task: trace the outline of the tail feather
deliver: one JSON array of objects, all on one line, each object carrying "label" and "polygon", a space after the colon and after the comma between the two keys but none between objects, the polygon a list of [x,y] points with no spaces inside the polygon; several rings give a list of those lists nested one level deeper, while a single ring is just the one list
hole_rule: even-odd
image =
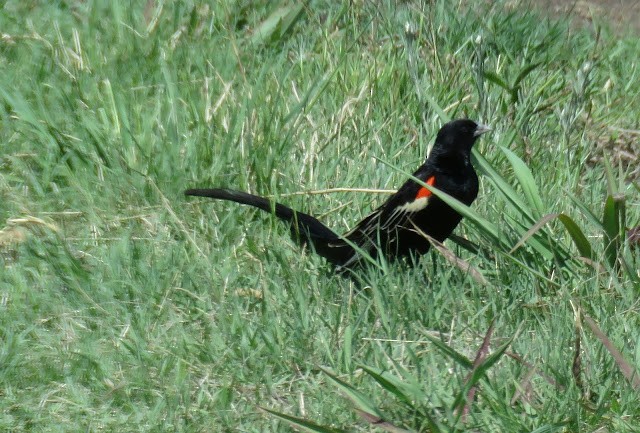
[{"label": "tail feather", "polygon": [[273,213],[279,218],[291,224],[291,229],[294,237],[304,244],[310,244],[318,254],[324,257],[333,264],[338,266],[344,263],[353,253],[353,248],[346,243],[342,238],[314,217],[305,213],[294,210],[286,206],[262,197],[239,191],[227,189],[190,189],[185,191],[185,195],[205,197],[231,201],[255,207],[267,212]]}]

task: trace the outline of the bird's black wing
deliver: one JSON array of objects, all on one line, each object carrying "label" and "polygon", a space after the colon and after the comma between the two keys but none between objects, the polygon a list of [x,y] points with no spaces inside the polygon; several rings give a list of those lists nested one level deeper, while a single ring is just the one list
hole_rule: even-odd
[{"label": "bird's black wing", "polygon": [[[402,187],[377,209],[361,221],[338,241],[330,244],[336,246],[343,243],[356,245],[354,253],[345,260],[341,267],[350,267],[362,257],[360,251],[376,257],[379,250],[385,250],[394,241],[393,237],[397,236],[398,230],[413,230],[412,217],[425,210],[433,197],[430,190],[409,178]],[[423,166],[412,175],[431,186],[437,186],[435,176],[430,168]]]}]

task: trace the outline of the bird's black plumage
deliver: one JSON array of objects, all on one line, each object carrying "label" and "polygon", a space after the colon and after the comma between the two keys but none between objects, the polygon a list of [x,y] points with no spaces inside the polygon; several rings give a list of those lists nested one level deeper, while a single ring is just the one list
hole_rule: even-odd
[{"label": "bird's black plumage", "polygon": [[[425,234],[440,242],[449,237],[462,218],[460,214],[412,178],[404,183],[397,192],[387,199],[383,204],[344,235],[340,236],[312,216],[259,196],[228,189],[188,189],[185,195],[207,197],[232,201],[256,207],[268,212],[272,212],[279,218],[290,223],[294,238],[305,244],[311,245],[313,250],[341,270],[352,268],[360,263],[364,253],[374,258],[381,254],[390,260],[414,254],[425,254],[431,246]],[[478,178],[470,161],[471,149],[478,137],[490,129],[467,119],[459,119],[447,123],[439,130],[433,147],[426,161],[413,173],[413,177],[469,205],[475,200],[478,192]]]}]

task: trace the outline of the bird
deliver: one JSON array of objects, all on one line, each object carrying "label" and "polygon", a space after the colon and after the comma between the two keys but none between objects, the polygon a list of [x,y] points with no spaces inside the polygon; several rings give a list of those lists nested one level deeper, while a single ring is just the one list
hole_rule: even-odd
[{"label": "bird", "polygon": [[187,196],[197,196],[230,201],[259,208],[290,224],[293,238],[327,260],[339,274],[360,267],[368,260],[383,257],[388,261],[411,257],[416,258],[428,252],[431,244],[429,237],[441,243],[448,238],[462,219],[460,214],[437,196],[426,185],[434,187],[470,207],[478,195],[479,183],[478,177],[471,163],[471,149],[481,135],[491,130],[488,126],[469,119],[457,119],[444,124],[438,131],[433,147],[424,162],[402,186],[381,205],[342,236],[338,234],[314,217],[263,197],[236,190],[224,188],[202,189],[188,189],[183,193]]}]

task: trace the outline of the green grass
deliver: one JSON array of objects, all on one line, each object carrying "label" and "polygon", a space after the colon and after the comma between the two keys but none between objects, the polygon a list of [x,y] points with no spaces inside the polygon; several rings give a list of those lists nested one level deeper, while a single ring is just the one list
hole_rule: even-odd
[{"label": "green grass", "polygon": [[[289,431],[288,416],[309,420],[308,429],[370,430],[353,408],[376,412],[392,425],[419,431],[639,431],[640,402],[621,365],[640,366],[638,251],[625,243],[620,233],[640,223],[640,186],[624,153],[637,153],[640,89],[639,38],[616,38],[603,27],[576,29],[507,2],[473,7],[429,2],[312,2],[307,6],[277,8],[269,2],[96,2],[7,1],[0,8],[0,222],[0,398],[0,431]],[[300,251],[288,237],[288,229],[266,214],[231,204],[187,199],[181,193],[187,187],[225,186],[272,196],[319,217],[342,232],[383,201],[385,196],[350,192],[285,195],[337,187],[394,189],[423,160],[439,126],[449,118],[467,117],[490,123],[495,131],[479,140],[477,166],[481,174],[481,194],[457,232],[478,246],[476,255],[450,241],[445,246],[480,272],[488,283],[483,285],[433,251],[413,270],[391,264],[362,273],[363,287],[331,274],[322,259]],[[480,367],[470,367],[492,322],[491,355],[480,353]],[[607,338],[597,337],[584,323],[583,313],[594,319]],[[529,231],[540,219],[555,212],[566,214]],[[580,342],[578,374],[572,373],[577,335]],[[625,360],[614,358],[602,343],[615,345]],[[464,402],[466,392],[476,385],[475,401]],[[512,339],[503,356],[496,350]],[[510,250],[525,236],[524,246]]]}]

